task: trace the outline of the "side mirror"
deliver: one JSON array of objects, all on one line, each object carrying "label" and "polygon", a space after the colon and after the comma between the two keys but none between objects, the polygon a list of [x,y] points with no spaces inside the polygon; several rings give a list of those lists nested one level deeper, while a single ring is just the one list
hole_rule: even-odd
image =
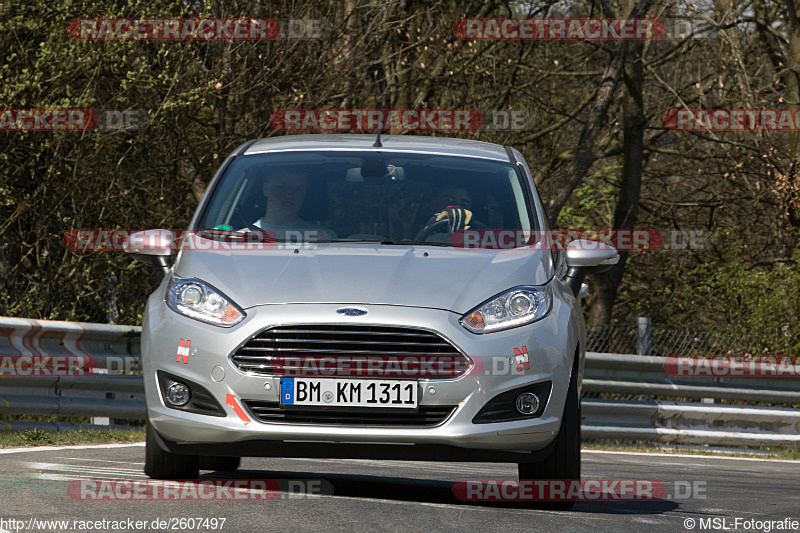
[{"label": "side mirror", "polygon": [[153,229],[134,233],[129,236],[124,245],[124,250],[137,260],[147,264],[153,267],[158,281],[160,282],[166,275],[169,271],[172,265],[172,261],[171,256],[175,239],[175,235],[172,231],[161,229]]},{"label": "side mirror", "polygon": [[566,249],[566,261],[568,269],[566,280],[574,295],[578,296],[584,279],[588,273],[600,273],[608,270],[619,262],[619,252],[613,247],[600,242],[580,239],[570,242]]}]

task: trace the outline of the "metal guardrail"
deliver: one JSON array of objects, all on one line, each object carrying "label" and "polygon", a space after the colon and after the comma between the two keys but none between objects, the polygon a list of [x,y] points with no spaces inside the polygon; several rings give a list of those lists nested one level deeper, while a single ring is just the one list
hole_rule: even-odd
[{"label": "metal guardrail", "polygon": [[663,357],[596,353],[587,352],[584,376],[584,391],[686,398],[709,398],[725,400],[737,400],[757,402],[800,404],[800,377],[728,377],[684,376],[680,377],[667,375],[664,364],[667,359]]},{"label": "metal guardrail", "polygon": [[0,317],[0,357],[7,355],[91,356],[96,360],[99,368],[114,371],[119,371],[126,358],[140,359],[140,327],[59,321],[55,321]]},{"label": "metal guardrail", "polygon": [[[787,447],[800,445],[800,410],[787,407],[719,404],[716,400],[758,403],[800,404],[800,377],[676,377],[666,374],[663,357],[593,353],[588,352],[585,367],[582,432],[584,439],[630,440],[680,444]],[[0,417],[5,414],[105,417],[112,419],[145,419],[144,385],[140,375],[98,373],[84,376],[5,376],[0,379]],[[139,345],[140,327],[0,318],[0,355],[72,355],[94,357],[101,372],[135,371],[140,356]],[[75,426],[61,422],[0,422],[0,429],[23,429],[35,424],[44,429],[68,429]],[[631,397],[626,399],[599,398],[600,395]]]},{"label": "metal guardrail", "polygon": [[[670,376],[665,369],[665,357],[587,353],[584,377],[584,393],[589,396],[611,393],[629,396],[636,395],[636,399],[618,400],[584,398],[582,402],[583,417],[582,432],[583,439],[639,440],[677,444],[788,447],[800,445],[800,410],[786,407],[708,403],[717,400],[733,400],[754,403],[800,404],[800,377],[708,377]],[[657,398],[701,399],[701,402],[669,401]]]},{"label": "metal guardrail", "polygon": [[[91,417],[94,424],[109,425],[113,419],[143,419],[145,415],[143,382],[140,375],[123,375],[122,372],[136,372],[140,367],[140,340],[141,328],[137,327],[0,317],[0,362],[7,363],[6,356],[49,356],[53,358],[91,358],[96,373],[88,375],[65,376],[51,375],[11,375],[0,373],[0,419],[5,414],[24,415],[50,415],[62,417]],[[17,421],[8,422],[0,420],[0,429],[27,429],[33,423]],[[36,422],[39,428],[60,430],[74,427],[64,422]],[[41,369],[30,374],[48,374]]]}]

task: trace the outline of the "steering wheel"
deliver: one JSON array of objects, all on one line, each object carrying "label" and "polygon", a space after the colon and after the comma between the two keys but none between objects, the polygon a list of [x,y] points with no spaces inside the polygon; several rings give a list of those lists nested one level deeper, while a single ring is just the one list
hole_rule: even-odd
[{"label": "steering wheel", "polygon": [[425,241],[433,235],[439,233],[447,233],[448,235],[452,233],[449,219],[445,218],[445,219],[438,221],[433,224],[422,229],[414,239],[418,241]]}]

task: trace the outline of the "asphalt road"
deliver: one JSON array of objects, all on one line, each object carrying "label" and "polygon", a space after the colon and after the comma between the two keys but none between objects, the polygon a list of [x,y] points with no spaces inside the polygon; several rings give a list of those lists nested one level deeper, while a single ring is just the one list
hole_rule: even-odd
[{"label": "asphalt road", "polygon": [[[235,475],[206,472],[202,477],[207,480],[234,479],[257,486],[256,480],[270,480],[269,488],[281,488],[264,500],[264,492],[218,492],[222,500],[176,499],[176,492],[168,500],[89,500],[96,496],[114,497],[112,486],[127,498],[132,496],[123,480],[147,480],[142,473],[143,445],[109,445],[102,447],[33,448],[0,450],[0,533],[7,531],[218,531],[284,531],[524,531],[648,531],[709,531],[764,531],[768,520],[800,519],[800,462],[770,460],[583,451],[583,479],[635,479],[662,482],[666,497],[648,501],[579,501],[570,512],[533,509],[515,502],[466,502],[454,497],[454,482],[467,479],[515,478],[516,465],[488,464],[397,462],[362,460],[318,460],[246,458]],[[799,525],[782,522],[784,529],[797,530]],[[46,520],[66,520],[69,524],[48,524]],[[87,485],[75,480],[94,480],[95,486]],[[771,524],[773,532],[782,526]],[[178,522],[181,517],[195,521]]]}]

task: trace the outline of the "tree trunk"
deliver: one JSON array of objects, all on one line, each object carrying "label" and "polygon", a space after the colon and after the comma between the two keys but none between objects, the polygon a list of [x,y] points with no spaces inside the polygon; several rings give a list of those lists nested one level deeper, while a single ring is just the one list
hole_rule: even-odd
[{"label": "tree trunk", "polygon": [[[590,111],[589,116],[585,124],[572,160],[563,179],[551,196],[546,207],[550,220],[555,222],[561,210],[577,186],[587,174],[589,170],[599,156],[594,151],[595,142],[620,83],[620,79],[624,70],[626,53],[630,44],[638,41],[619,40],[616,44],[607,62],[597,99]],[[628,18],[644,18],[653,0],[638,0],[630,11]]]},{"label": "tree trunk", "polygon": [[[623,107],[623,157],[622,180],[614,217],[614,229],[623,230],[631,230],[635,227],[639,206],[643,160],[643,143],[646,121],[644,115],[642,90],[643,72],[642,41],[631,43],[624,75],[625,89]],[[596,295],[592,303],[589,315],[589,324],[604,324],[610,322],[616,295],[624,273],[629,252],[625,250],[620,250],[620,260],[612,269],[596,276]]]}]

